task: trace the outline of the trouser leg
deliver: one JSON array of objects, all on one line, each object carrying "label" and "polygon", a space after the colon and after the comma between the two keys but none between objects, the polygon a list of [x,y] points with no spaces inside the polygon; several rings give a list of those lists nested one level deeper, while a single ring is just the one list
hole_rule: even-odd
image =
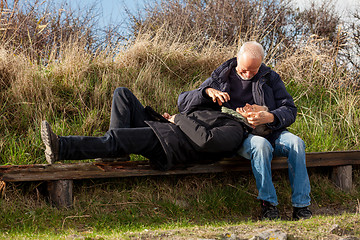
[{"label": "trouser leg", "polygon": [[272,180],[271,163],[273,156],[273,148],[268,140],[263,137],[250,134],[244,141],[243,144],[238,152],[239,155],[251,160],[251,164],[253,173],[256,181],[256,185],[258,190],[258,199],[264,200],[269,202],[273,205],[276,206],[278,203],[276,192]]},{"label": "trouser leg", "polygon": [[289,179],[292,191],[292,203],[294,207],[304,207],[310,205],[310,183],[307,171],[306,164],[305,144],[303,140],[297,136],[287,131],[284,131],[275,142],[275,156],[281,156],[288,157],[288,165]]},{"label": "trouser leg", "polygon": [[112,158],[124,155],[125,154],[139,154],[151,159],[164,158],[165,154],[158,139],[153,131],[150,127],[145,127],[143,128],[118,128],[109,130],[104,136],[100,137],[74,136],[60,137],[59,142],[59,160],[77,160],[99,158]]},{"label": "trouser leg", "polygon": [[119,128],[128,128],[143,127],[148,126],[144,122],[145,120],[149,120],[149,118],[145,111],[143,106],[133,93],[128,89],[123,87],[119,87],[114,92],[111,111],[110,125],[110,129]]}]

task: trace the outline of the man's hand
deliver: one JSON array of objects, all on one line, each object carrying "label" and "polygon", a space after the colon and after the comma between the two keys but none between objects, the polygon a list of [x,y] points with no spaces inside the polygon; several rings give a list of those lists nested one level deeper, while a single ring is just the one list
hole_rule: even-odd
[{"label": "man's hand", "polygon": [[222,92],[213,88],[207,88],[205,91],[206,94],[212,99],[214,103],[217,102],[219,106],[222,106],[223,103],[229,101],[230,99],[230,97],[228,93],[226,92]]},{"label": "man's hand", "polygon": [[272,113],[265,111],[262,111],[258,112],[249,112],[249,114],[247,118],[248,122],[252,125],[256,127],[256,126],[264,124],[271,123],[274,121],[274,116]]},{"label": "man's hand", "polygon": [[250,112],[257,112],[264,111],[268,111],[268,108],[265,106],[256,105],[256,104],[251,105],[247,103],[244,107],[238,108],[235,110],[243,116],[247,118],[248,117]]},{"label": "man's hand", "polygon": [[171,114],[165,112],[162,116],[165,118],[170,122],[176,124],[174,123],[174,119],[176,115],[177,114],[173,115],[169,115]]},{"label": "man's hand", "polygon": [[272,113],[268,112],[268,108],[264,106],[260,106],[255,104],[251,105],[250,104],[246,104],[243,108],[238,108],[235,110],[243,116],[246,117],[249,123],[254,127],[258,126],[258,125],[270,123],[274,121],[274,116]]}]

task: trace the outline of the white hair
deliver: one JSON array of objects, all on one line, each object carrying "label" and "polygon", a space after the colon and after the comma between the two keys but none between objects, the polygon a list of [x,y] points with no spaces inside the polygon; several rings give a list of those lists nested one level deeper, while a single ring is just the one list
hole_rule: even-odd
[{"label": "white hair", "polygon": [[254,58],[261,58],[261,60],[264,60],[264,50],[262,45],[255,41],[248,41],[250,42],[245,42],[241,47],[237,55],[237,58],[240,58],[241,55],[245,53],[249,53],[249,57]]}]

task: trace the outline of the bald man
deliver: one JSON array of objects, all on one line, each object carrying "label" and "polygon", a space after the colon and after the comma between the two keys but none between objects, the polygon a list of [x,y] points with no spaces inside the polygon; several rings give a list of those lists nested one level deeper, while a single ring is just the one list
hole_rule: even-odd
[{"label": "bald man", "polygon": [[312,217],[312,213],[309,209],[310,201],[310,184],[306,166],[304,141],[286,129],[296,120],[297,110],[292,97],[287,91],[283,82],[278,74],[270,68],[263,64],[264,52],[263,46],[256,42],[246,42],[240,49],[236,57],[227,61],[215,70],[207,80],[203,82],[198,89],[181,93],[178,99],[179,112],[188,113],[197,109],[208,108],[220,110],[222,106],[235,110],[246,118],[255,130],[258,126],[265,126],[269,131],[262,135],[257,134],[250,130],[248,135],[238,152],[238,154],[250,160],[255,178],[258,191],[258,198],[261,203],[261,219],[279,219],[280,215],[277,208],[278,202],[276,192],[272,181],[271,164],[273,156],[283,156],[288,157],[289,173],[289,178],[292,191],[293,219],[307,219]]}]

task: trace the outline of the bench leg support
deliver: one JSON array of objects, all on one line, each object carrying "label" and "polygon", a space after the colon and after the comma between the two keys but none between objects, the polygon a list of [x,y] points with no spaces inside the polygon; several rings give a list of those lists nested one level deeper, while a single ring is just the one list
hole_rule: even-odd
[{"label": "bench leg support", "polygon": [[61,208],[70,208],[72,207],[73,197],[73,180],[58,180],[54,181],[48,182],[48,189],[50,201],[54,206]]},{"label": "bench leg support", "polygon": [[332,174],[331,178],[334,183],[340,188],[344,191],[349,192],[351,191],[352,185],[352,165],[348,165],[344,166],[341,166],[333,167]]}]

